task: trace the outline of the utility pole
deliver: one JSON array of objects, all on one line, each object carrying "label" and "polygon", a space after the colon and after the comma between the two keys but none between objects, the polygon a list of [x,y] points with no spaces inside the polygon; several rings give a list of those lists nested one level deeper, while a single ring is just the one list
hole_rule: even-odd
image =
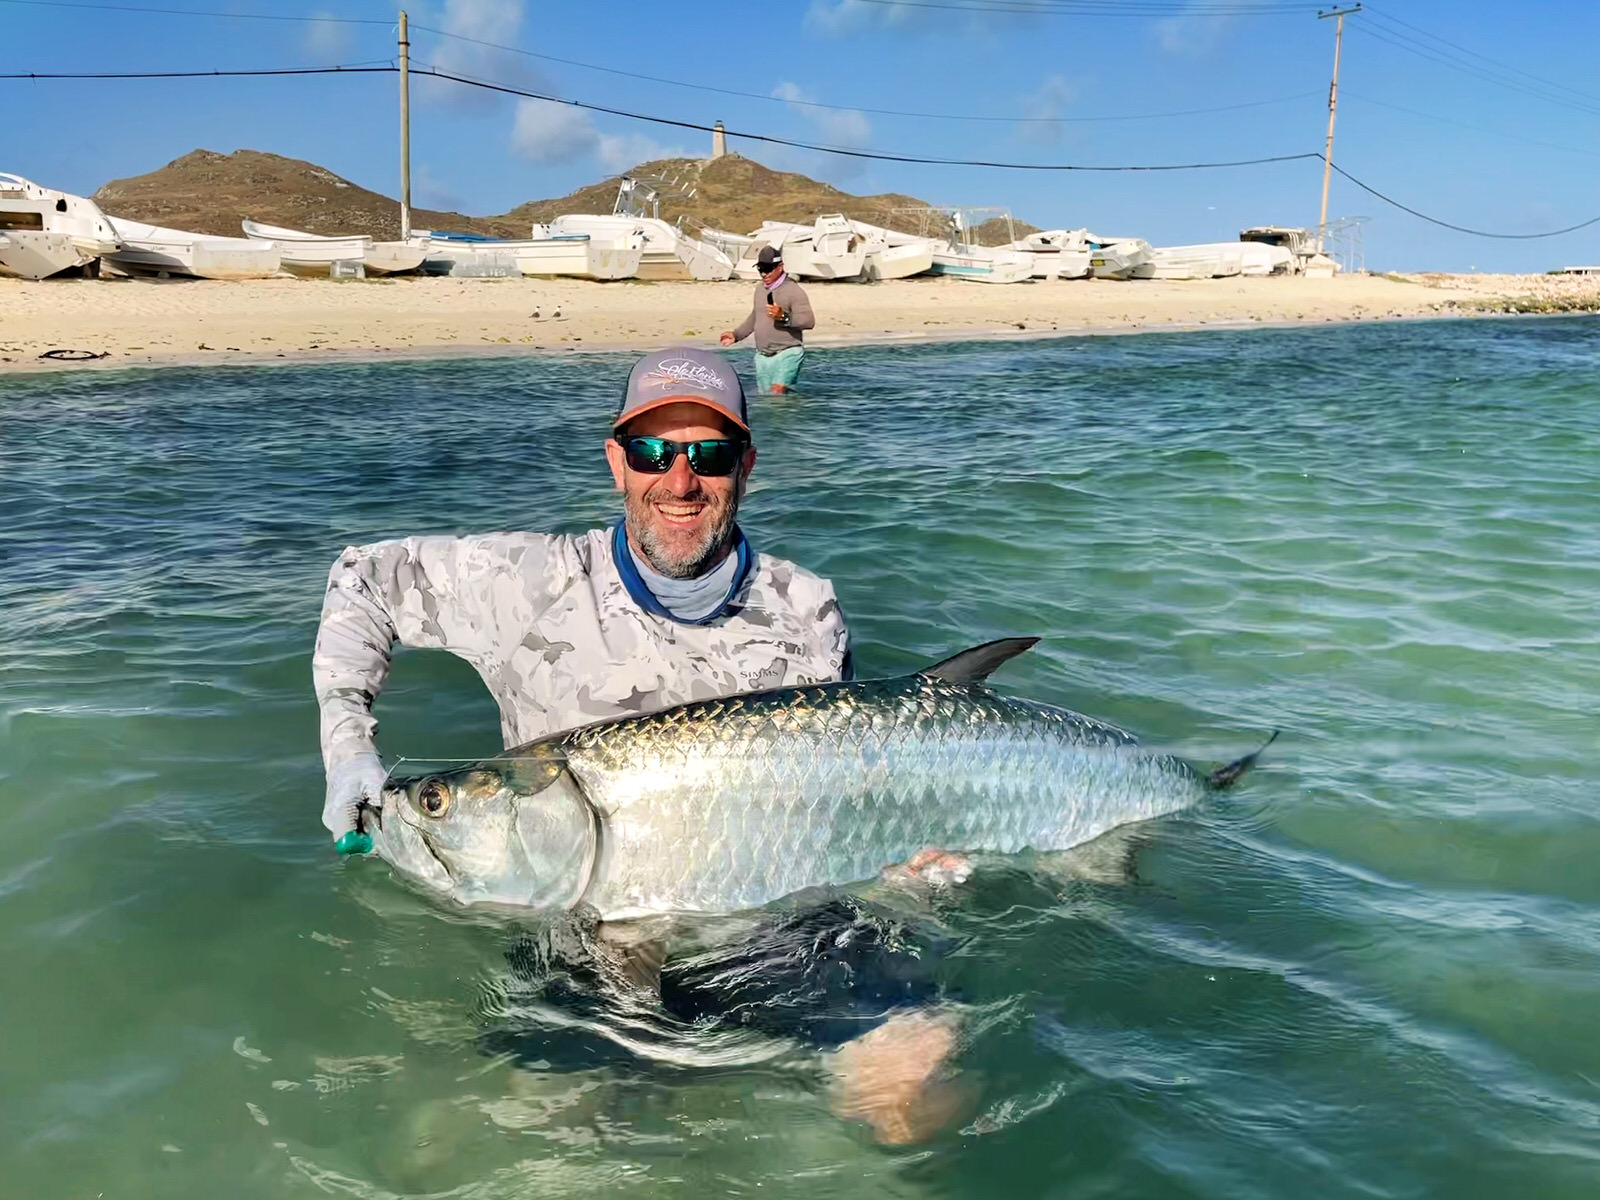
[{"label": "utility pole", "polygon": [[404,10],[399,15],[398,36],[399,46],[400,117],[401,175],[400,224],[400,240],[405,241],[411,237],[411,218],[410,209],[411,193],[410,180],[409,79],[409,56],[408,17]]},{"label": "utility pole", "polygon": [[1341,9],[1337,8],[1318,13],[1318,19],[1336,18],[1336,40],[1334,64],[1329,96],[1329,118],[1324,157],[1324,173],[1318,234],[1318,250],[1322,252],[1327,226],[1327,210],[1333,147],[1343,23],[1345,16],[1361,11],[1361,4],[1357,3],[1350,7]]}]

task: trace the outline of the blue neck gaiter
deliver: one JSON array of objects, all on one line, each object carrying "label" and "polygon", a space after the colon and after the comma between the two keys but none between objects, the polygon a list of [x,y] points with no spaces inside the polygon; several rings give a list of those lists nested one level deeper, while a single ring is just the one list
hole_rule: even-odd
[{"label": "blue neck gaiter", "polygon": [[752,567],[754,556],[742,531],[735,527],[735,549],[716,568],[697,578],[677,579],[662,575],[635,555],[627,539],[624,522],[619,520],[613,525],[612,554],[620,576],[631,598],[646,612],[685,624],[704,625],[723,615],[743,585]]}]

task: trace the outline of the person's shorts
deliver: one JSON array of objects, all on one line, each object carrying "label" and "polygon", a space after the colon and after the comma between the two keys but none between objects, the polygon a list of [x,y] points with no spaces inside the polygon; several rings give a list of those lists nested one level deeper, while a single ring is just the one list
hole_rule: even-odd
[{"label": "person's shorts", "polygon": [[771,915],[732,941],[679,957],[669,954],[661,970],[659,999],[654,1004],[607,984],[595,956],[590,932],[574,921],[521,937],[508,949],[509,976],[479,1039],[483,1051],[542,1063],[555,1070],[647,1061],[655,1048],[691,1046],[700,1034],[742,1029],[819,1048],[833,1048],[878,1026],[897,1010],[927,1006],[948,998],[940,982],[940,966],[952,947],[943,933],[907,922],[853,898],[837,898],[791,912]]},{"label": "person's shorts", "polygon": [[758,392],[769,393],[775,384],[790,388],[795,385],[805,356],[804,347],[795,346],[770,355],[757,352],[755,356],[755,364]]}]

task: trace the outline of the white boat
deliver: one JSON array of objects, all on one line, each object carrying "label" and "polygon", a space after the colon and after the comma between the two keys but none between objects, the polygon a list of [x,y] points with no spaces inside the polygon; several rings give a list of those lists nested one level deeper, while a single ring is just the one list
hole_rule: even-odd
[{"label": "white boat", "polygon": [[659,193],[643,182],[626,177],[622,178],[612,214],[562,214],[549,224],[551,235],[586,234],[597,242],[607,242],[641,249],[638,278],[650,280],[690,279],[716,281],[732,278],[735,260],[714,244],[691,235],[659,218]]},{"label": "white boat", "polygon": [[1063,278],[1082,278],[1090,273],[1091,249],[1086,229],[1037,231],[1010,243],[1007,249],[1032,254],[1034,259],[1033,277],[1046,279]]},{"label": "white boat", "polygon": [[1295,273],[1295,256],[1287,247],[1259,242],[1239,242],[1238,246],[1241,257],[1241,274],[1248,276],[1262,276]]},{"label": "white boat", "polygon": [[277,244],[244,238],[218,237],[152,225],[123,218],[107,218],[123,244],[120,250],[103,256],[105,260],[130,273],[217,279],[237,279],[270,277],[279,273],[280,255]]},{"label": "white boat", "polygon": [[0,232],[0,275],[9,275],[28,280],[40,280],[86,264],[84,257],[69,235],[38,230],[7,229]]},{"label": "white boat", "polygon": [[866,239],[866,255],[861,278],[872,281],[906,278],[928,272],[932,266],[935,240],[859,221],[851,220],[852,227]]},{"label": "white boat", "polygon": [[751,235],[746,251],[747,259],[736,266],[736,273],[748,276],[755,275],[754,257],[762,247],[770,245],[781,253],[786,273],[798,279],[829,281],[860,279],[867,255],[867,241],[841,213],[819,217],[814,225],[767,222]]},{"label": "white boat", "polygon": [[[761,248],[770,244],[784,255],[786,269],[793,269],[797,277],[824,278],[851,278],[862,282],[904,278],[927,272],[931,268],[935,241],[846,218],[849,227],[861,242],[861,264],[854,276],[816,273],[815,227],[783,222],[766,222],[750,235],[738,235],[708,228],[699,235],[735,258],[735,278],[754,280],[759,274],[755,261]],[[849,268],[849,259],[831,268],[835,272]]]},{"label": "white boat", "polygon": [[786,268],[801,279],[830,280],[858,279],[863,273],[867,251],[867,239],[858,233],[842,213],[818,215],[805,237],[792,243],[797,252],[797,261],[791,261],[788,247],[784,248]]},{"label": "white boat", "polygon": [[368,235],[324,236],[247,220],[241,222],[244,233],[252,240],[277,242],[282,254],[282,266],[293,273],[319,276],[331,274],[334,263],[362,263],[363,274],[390,274],[417,270],[428,255],[429,244],[426,238],[414,238],[409,241],[376,241]]},{"label": "white boat", "polygon": [[518,258],[535,251],[546,238],[514,239],[499,239],[480,235],[440,231],[414,231],[417,237],[430,239],[422,267],[423,273],[461,277],[519,277],[522,273]]},{"label": "white boat", "polygon": [[884,245],[877,249],[869,248],[862,274],[868,281],[877,281],[907,278],[930,271],[933,265],[934,243],[923,239],[899,245]]},{"label": "white boat", "polygon": [[[518,269],[524,276],[547,277],[557,276],[603,280],[634,278],[638,274],[642,248],[596,240],[585,234],[566,234],[534,239],[527,250],[517,254]],[[542,227],[535,225],[536,236]]]},{"label": "white boat", "polygon": [[639,249],[640,255],[637,277],[649,280],[726,280],[734,274],[734,261],[721,249],[707,241],[690,237],[659,218],[621,214],[563,214],[553,220],[549,227],[553,236],[586,235],[597,243]]},{"label": "white boat", "polygon": [[930,273],[974,281],[993,283],[1017,283],[1031,281],[1035,265],[1031,255],[1014,251],[936,243],[933,251]]},{"label": "white boat", "polygon": [[1131,278],[1134,270],[1149,261],[1152,248],[1146,240],[1134,238],[1109,241],[1093,250],[1090,262],[1092,275],[1096,278],[1123,280]]},{"label": "white boat", "polygon": [[1152,248],[1148,261],[1133,268],[1130,277],[1144,279],[1189,280],[1231,277],[1241,273],[1243,265],[1242,243],[1213,243],[1184,246]]},{"label": "white boat", "polygon": [[431,250],[431,241],[427,238],[413,236],[407,241],[375,241],[363,260],[367,274],[388,275],[419,271]]},{"label": "white boat", "polygon": [[1340,269],[1332,258],[1323,252],[1323,239],[1317,231],[1303,227],[1261,226],[1241,231],[1240,242],[1250,244],[1263,244],[1286,250],[1291,256],[1291,269],[1293,273],[1316,277],[1330,277]]},{"label": "white boat", "polygon": [[0,234],[7,235],[8,244],[0,258],[0,271],[35,280],[76,268],[87,268],[92,273],[97,260],[121,245],[107,217],[91,199],[43,187],[17,175],[0,173]]},{"label": "white boat", "polygon": [[[1031,281],[1035,268],[1034,254],[1009,248],[1015,240],[1009,211],[1004,209],[948,208],[938,211],[947,225],[948,237],[934,244],[930,273],[986,283],[1018,283]],[[996,247],[975,244],[977,229],[1003,225],[1005,241]]]}]

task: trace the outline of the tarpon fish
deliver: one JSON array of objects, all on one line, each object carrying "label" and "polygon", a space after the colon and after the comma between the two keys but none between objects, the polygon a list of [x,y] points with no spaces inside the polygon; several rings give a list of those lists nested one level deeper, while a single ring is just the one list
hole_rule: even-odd
[{"label": "tarpon fish", "polygon": [[1036,637],[990,642],[906,677],[802,686],[696,702],[646,715],[609,720],[547,737],[452,771],[389,778],[381,810],[364,812],[377,852],[399,871],[458,900],[555,909],[591,904],[605,920],[675,912],[729,912],[758,907],[805,888],[861,882],[924,848],[1001,853],[1068,850],[1121,825],[1182,810],[1245,773],[1255,753],[1206,775],[1176,756],[1148,751],[1129,733],[1067,710],[1002,695],[985,684],[992,669],[1036,643]]}]

